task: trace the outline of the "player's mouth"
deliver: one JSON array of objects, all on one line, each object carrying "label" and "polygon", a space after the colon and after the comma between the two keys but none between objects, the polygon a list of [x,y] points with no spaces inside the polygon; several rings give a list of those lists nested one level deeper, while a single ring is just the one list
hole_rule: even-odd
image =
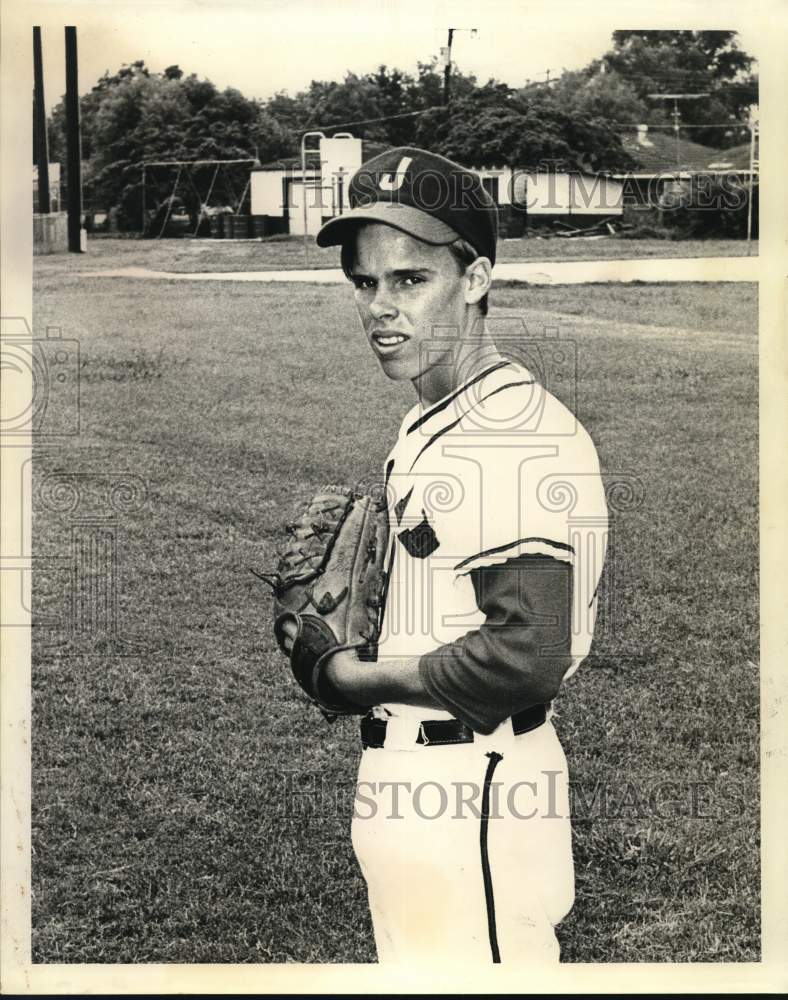
[{"label": "player's mouth", "polygon": [[394,352],[410,339],[405,335],[395,331],[373,331],[371,338],[375,347],[380,354],[389,354]]}]

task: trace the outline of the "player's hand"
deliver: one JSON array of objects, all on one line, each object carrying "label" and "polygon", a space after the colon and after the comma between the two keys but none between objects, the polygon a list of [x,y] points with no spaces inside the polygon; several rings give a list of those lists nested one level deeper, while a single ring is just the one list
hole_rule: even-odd
[{"label": "player's hand", "polygon": [[293,643],[297,633],[296,625],[292,622],[287,622],[283,624],[282,629],[285,635],[283,642],[286,651],[288,655],[291,653]]},{"label": "player's hand", "polygon": [[[358,684],[359,673],[370,664],[364,665],[359,659],[355,650],[340,650],[331,655],[326,664],[325,669],[328,680],[344,694],[355,690]],[[283,645],[288,655],[290,655],[297,632],[296,624],[289,621],[282,624],[283,640]]]},{"label": "player's hand", "polygon": [[[360,662],[355,652],[351,650],[340,650],[332,655],[327,666],[331,673],[335,676],[347,676],[349,672],[352,674],[358,669]],[[296,625],[292,622],[287,622],[282,625],[282,630],[285,636],[284,641],[286,652],[290,654],[297,631]]]}]

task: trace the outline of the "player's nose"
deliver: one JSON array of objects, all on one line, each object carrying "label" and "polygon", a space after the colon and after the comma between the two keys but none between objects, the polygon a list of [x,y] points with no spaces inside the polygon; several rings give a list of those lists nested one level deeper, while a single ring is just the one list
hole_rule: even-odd
[{"label": "player's nose", "polygon": [[369,304],[369,309],[372,316],[377,320],[395,316],[397,315],[397,310],[395,305],[388,290],[381,286],[378,286],[375,291],[375,295]]}]

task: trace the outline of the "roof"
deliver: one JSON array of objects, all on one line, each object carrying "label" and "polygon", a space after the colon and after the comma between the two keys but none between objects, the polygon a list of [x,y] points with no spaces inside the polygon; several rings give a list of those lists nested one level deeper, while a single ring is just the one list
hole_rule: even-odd
[{"label": "roof", "polygon": [[[750,168],[750,143],[748,142],[737,146],[720,150],[715,153],[714,165],[719,169],[748,172]],[[758,142],[756,138],[755,149],[755,157],[758,158]]]},{"label": "roof", "polygon": [[641,142],[638,132],[627,132],[621,135],[622,145],[638,164],[633,173],[658,174],[677,170],[695,172],[705,172],[711,170],[710,165],[719,159],[720,151],[680,138],[678,142],[678,156],[676,139],[673,132],[655,131],[648,129]]}]

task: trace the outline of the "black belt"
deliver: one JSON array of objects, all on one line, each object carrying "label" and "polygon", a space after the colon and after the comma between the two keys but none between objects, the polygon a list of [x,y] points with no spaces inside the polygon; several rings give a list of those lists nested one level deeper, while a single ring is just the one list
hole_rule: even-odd
[{"label": "black belt", "polygon": [[[415,743],[419,745],[440,746],[472,743],[474,739],[474,731],[468,726],[456,718],[446,720],[425,720],[420,723],[419,730]],[[512,716],[511,721],[514,734],[519,735],[537,728],[546,721],[549,706],[543,704],[530,707]],[[387,720],[367,715],[361,719],[361,740],[364,748],[382,748],[385,743]]]}]

